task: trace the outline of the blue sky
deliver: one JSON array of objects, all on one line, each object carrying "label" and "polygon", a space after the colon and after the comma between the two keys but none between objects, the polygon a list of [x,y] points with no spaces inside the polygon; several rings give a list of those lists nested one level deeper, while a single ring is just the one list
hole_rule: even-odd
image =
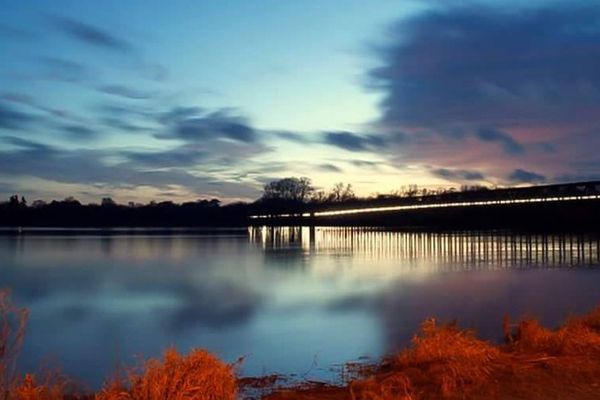
[{"label": "blue sky", "polygon": [[32,199],[75,197],[88,202],[110,195],[120,201],[176,200],[216,197],[229,201],[255,199],[266,181],[287,176],[310,176],[317,186],[326,188],[339,181],[352,183],[359,195],[390,191],[412,183],[430,187],[469,184],[502,185],[598,178],[600,161],[589,145],[597,143],[600,78],[598,71],[600,7],[591,2],[530,2],[525,8],[517,2],[366,1],[63,1],[0,1],[0,183],[0,196],[21,193]]}]

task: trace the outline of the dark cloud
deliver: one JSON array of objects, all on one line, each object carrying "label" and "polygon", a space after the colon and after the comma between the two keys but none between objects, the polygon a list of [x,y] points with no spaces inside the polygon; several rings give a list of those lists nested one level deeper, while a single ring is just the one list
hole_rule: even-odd
[{"label": "dark cloud", "polygon": [[554,181],[559,182],[565,182],[569,183],[574,182],[597,181],[600,180],[600,170],[599,172],[593,173],[568,174],[561,175],[554,177]]},{"label": "dark cloud", "polygon": [[56,27],[73,38],[92,46],[123,52],[131,52],[133,49],[131,45],[126,41],[112,34],[101,29],[83,22],[64,17],[54,17],[53,21]]},{"label": "dark cloud", "polygon": [[351,151],[364,151],[381,148],[385,145],[384,139],[378,136],[372,135],[360,135],[345,131],[337,131],[335,132],[327,132],[323,133],[323,141],[327,144],[345,149]]},{"label": "dark cloud", "polygon": [[472,7],[457,7],[427,12],[409,21],[398,24],[391,32],[390,45],[380,50],[384,64],[371,72],[374,84],[384,90],[383,111],[383,122],[390,125],[429,126],[474,124],[486,126],[524,122],[556,120],[574,120],[584,115],[589,118],[595,111],[581,107],[597,105],[600,100],[600,31],[597,21],[600,16],[600,8],[593,6],[583,7],[568,3],[540,9],[523,8],[517,9]]},{"label": "dark cloud", "polygon": [[[26,106],[34,110],[39,111],[50,116],[68,120],[79,121],[79,118],[76,117],[71,113],[63,109],[48,106],[41,103],[33,97],[31,96],[18,93],[6,93],[0,95],[0,99],[17,105]],[[38,118],[30,116],[31,121]]]},{"label": "dark cloud", "polygon": [[24,127],[28,124],[36,120],[36,117],[19,111],[15,110],[7,105],[0,102],[0,128],[13,129],[20,129]]},{"label": "dark cloud", "polygon": [[335,165],[330,163],[324,163],[317,166],[320,171],[326,172],[330,172],[341,173],[344,171],[342,169]]},{"label": "dark cloud", "polygon": [[204,114],[205,112],[202,108],[194,106],[189,106],[187,107],[176,107],[168,111],[159,114],[157,120],[161,123],[167,125],[172,125],[178,123],[187,119],[195,117]]},{"label": "dark cloud", "polygon": [[12,136],[3,136],[5,137],[0,137],[0,141],[28,151],[40,152],[48,154],[53,153],[55,151],[52,146],[37,142]]},{"label": "dark cloud", "polygon": [[93,110],[99,112],[105,116],[122,119],[125,118],[143,118],[147,120],[152,120],[152,122],[156,122],[156,111],[153,109],[138,103],[133,104],[133,103],[128,102],[126,103],[121,103],[115,104],[113,103],[97,105]]},{"label": "dark cloud", "polygon": [[91,139],[97,136],[97,132],[95,130],[85,126],[77,125],[69,125],[61,127],[61,130],[67,133],[68,137],[72,139],[79,140],[86,140]]},{"label": "dark cloud", "polygon": [[[600,7],[582,2],[557,2],[540,6],[506,7],[468,3],[459,5],[439,2],[415,16],[400,21],[390,29],[385,44],[375,49],[380,65],[369,72],[371,87],[382,93],[381,116],[375,125],[388,145],[383,148],[394,162],[403,163],[407,162],[434,165],[450,170],[485,170],[490,177],[502,181],[513,172],[516,159],[523,170],[542,170],[546,176],[582,172],[570,167],[575,158],[598,161],[597,157],[586,151],[581,132],[597,129],[599,125],[597,114],[600,104],[600,27]],[[399,130],[408,134],[399,143],[387,133]]]},{"label": "dark cloud", "polygon": [[543,175],[534,172],[528,171],[521,169],[516,169],[508,176],[508,180],[514,183],[537,183],[546,181],[546,177]]},{"label": "dark cloud", "polygon": [[122,131],[132,133],[143,132],[147,132],[152,130],[152,128],[136,125],[132,123],[128,122],[123,119],[119,118],[107,117],[103,117],[100,121],[109,127],[118,129]]},{"label": "dark cloud", "polygon": [[349,161],[352,165],[363,168],[363,167],[372,168],[378,168],[381,162],[377,162],[365,160],[360,160],[356,159],[358,160],[351,160]]},{"label": "dark cloud", "polygon": [[98,91],[103,93],[112,95],[128,99],[137,100],[143,100],[151,98],[152,94],[147,92],[138,90],[133,88],[121,85],[106,85],[98,87]]},{"label": "dark cloud", "polygon": [[481,128],[476,131],[476,136],[480,139],[487,142],[496,142],[502,145],[504,152],[509,155],[516,155],[524,153],[524,147],[518,142],[509,134],[496,129],[488,128]]},{"label": "dark cloud", "polygon": [[292,132],[277,132],[276,135],[281,138],[285,140],[301,144],[308,144],[312,142],[312,140],[304,135],[298,133]]},{"label": "dark cloud", "polygon": [[130,151],[122,153],[125,157],[135,164],[154,167],[183,167],[196,165],[207,157],[206,153],[190,148],[187,146],[183,146],[171,150],[155,152],[138,152]]},{"label": "dark cloud", "polygon": [[454,170],[443,168],[439,168],[431,171],[433,175],[449,180],[467,181],[478,180],[484,180],[485,176],[481,173],[476,171],[466,170]]},{"label": "dark cloud", "polygon": [[0,139],[5,142],[17,147],[17,149],[0,150],[0,172],[7,175],[37,177],[45,180],[86,185],[109,185],[113,187],[127,187],[132,188],[144,186],[168,189],[173,186],[180,186],[199,194],[212,193],[216,196],[256,198],[260,192],[252,184],[224,181],[214,185],[212,177],[176,168],[157,170],[129,162],[117,164],[106,163],[105,158],[114,157],[115,152],[109,151],[79,149],[75,150],[65,150],[35,142],[13,137],[5,137]]},{"label": "dark cloud", "polygon": [[233,114],[226,110],[217,111],[206,114],[201,114],[202,110],[194,107],[187,108],[177,108],[167,113],[162,114],[158,119],[170,129],[169,133],[157,135],[158,138],[181,139],[190,142],[203,142],[220,138],[225,138],[240,142],[249,143],[253,143],[258,141],[258,133],[244,117]]}]

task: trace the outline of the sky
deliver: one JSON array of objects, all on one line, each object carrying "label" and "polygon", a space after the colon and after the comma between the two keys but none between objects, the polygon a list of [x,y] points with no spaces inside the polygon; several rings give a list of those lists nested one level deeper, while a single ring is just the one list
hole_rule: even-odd
[{"label": "sky", "polygon": [[256,200],[266,182],[289,176],[309,176],[317,188],[326,190],[338,182],[349,182],[360,196],[392,192],[410,184],[432,188],[468,185],[506,186],[600,179],[600,5],[595,1],[546,1],[336,0],[270,0],[174,1],[0,0],[0,199],[18,192],[29,200],[74,197],[84,202],[96,202],[107,196],[120,202],[183,201],[217,197],[227,202]]}]

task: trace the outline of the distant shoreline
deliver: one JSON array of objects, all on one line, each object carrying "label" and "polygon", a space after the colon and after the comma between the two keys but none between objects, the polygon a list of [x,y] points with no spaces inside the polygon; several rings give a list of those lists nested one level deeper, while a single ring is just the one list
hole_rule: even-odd
[{"label": "distant shoreline", "polygon": [[206,235],[217,234],[240,235],[247,236],[248,227],[146,227],[67,227],[0,227],[0,236],[33,235],[79,235],[83,236],[88,235],[100,235],[104,236],[121,235],[159,235],[170,234]]}]

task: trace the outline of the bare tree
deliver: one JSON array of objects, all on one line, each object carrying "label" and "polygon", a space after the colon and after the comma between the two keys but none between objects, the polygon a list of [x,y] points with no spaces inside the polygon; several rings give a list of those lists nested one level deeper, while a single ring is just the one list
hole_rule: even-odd
[{"label": "bare tree", "polygon": [[305,177],[298,178],[294,177],[290,177],[288,178],[284,178],[277,181],[273,181],[265,185],[262,199],[267,200],[287,200],[303,202],[307,201],[314,190],[310,179]]},{"label": "bare tree", "polygon": [[356,196],[352,188],[351,184],[345,184],[341,182],[335,184],[331,191],[329,195],[329,200],[335,202],[341,202],[350,200],[356,198]]}]

